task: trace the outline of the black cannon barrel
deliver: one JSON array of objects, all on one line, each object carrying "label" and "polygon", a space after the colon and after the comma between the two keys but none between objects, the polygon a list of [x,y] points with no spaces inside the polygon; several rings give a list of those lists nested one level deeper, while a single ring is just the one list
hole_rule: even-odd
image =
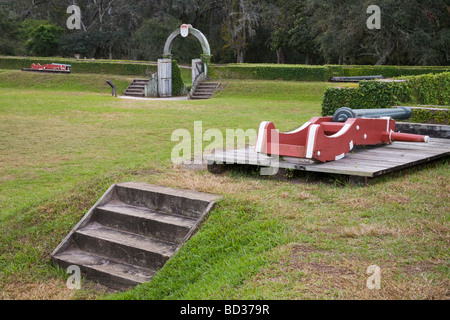
[{"label": "black cannon barrel", "polygon": [[381,75],[374,75],[372,76],[348,76],[350,77],[343,76],[333,77],[329,80],[332,82],[359,82],[363,80],[370,80],[383,79],[385,78]]},{"label": "black cannon barrel", "polygon": [[333,122],[344,122],[350,118],[373,118],[390,117],[396,120],[405,120],[411,117],[412,113],[412,109],[408,107],[387,108],[377,109],[352,109],[347,107],[344,107],[337,109],[333,116]]}]

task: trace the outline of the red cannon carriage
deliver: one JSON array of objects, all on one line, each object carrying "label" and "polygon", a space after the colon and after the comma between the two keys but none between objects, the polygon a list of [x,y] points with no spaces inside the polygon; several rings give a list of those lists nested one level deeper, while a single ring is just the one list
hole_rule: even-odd
[{"label": "red cannon carriage", "polygon": [[71,69],[71,65],[54,63],[49,64],[41,65],[38,63],[36,64],[32,63],[31,66],[31,70],[34,71],[46,71],[61,72],[70,73]]},{"label": "red cannon carriage", "polygon": [[370,118],[349,118],[344,122],[333,122],[333,117],[314,117],[299,128],[293,131],[285,133],[279,133],[272,122],[265,121],[260,124],[255,151],[259,153],[312,159],[321,162],[333,161],[341,159],[357,145],[376,145],[389,144],[395,141],[422,142],[429,142],[430,137],[426,136],[395,132],[395,120],[390,117]]}]

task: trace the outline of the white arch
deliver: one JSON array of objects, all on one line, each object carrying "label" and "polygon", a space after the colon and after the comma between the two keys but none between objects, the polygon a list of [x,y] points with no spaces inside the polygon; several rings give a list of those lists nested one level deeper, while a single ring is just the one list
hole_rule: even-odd
[{"label": "white arch", "polygon": [[[209,44],[206,38],[202,32],[192,27],[189,27],[189,34],[193,35],[199,40],[202,47],[203,53],[205,55],[210,56],[211,52]],[[163,56],[166,57],[170,55],[171,55],[171,51],[173,43],[176,37],[180,36],[180,29],[177,29],[171,33],[167,39],[164,48]]]}]

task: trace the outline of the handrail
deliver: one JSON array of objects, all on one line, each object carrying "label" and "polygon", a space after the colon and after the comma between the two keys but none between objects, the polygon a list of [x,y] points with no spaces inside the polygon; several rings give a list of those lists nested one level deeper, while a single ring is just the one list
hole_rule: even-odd
[{"label": "handrail", "polygon": [[193,84],[189,93],[189,98],[191,98],[196,89],[199,84],[207,79],[205,72],[200,72],[196,77],[193,82]]},{"label": "handrail", "polygon": [[117,88],[110,80],[106,80],[107,83],[111,86],[112,90],[112,96],[118,97],[117,96]]}]

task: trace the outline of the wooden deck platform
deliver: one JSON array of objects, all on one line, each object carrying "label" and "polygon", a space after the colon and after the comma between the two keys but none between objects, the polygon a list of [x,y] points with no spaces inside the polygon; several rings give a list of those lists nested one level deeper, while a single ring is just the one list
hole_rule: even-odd
[{"label": "wooden deck platform", "polygon": [[[348,175],[351,183],[365,184],[369,179],[389,173],[450,156],[450,139],[431,138],[430,143],[394,142],[390,145],[360,147],[356,148],[342,159],[325,163],[315,163],[309,160],[305,159],[289,157],[279,157],[278,162],[278,168],[315,172]],[[207,161],[209,170],[214,172],[214,168],[235,164],[268,167],[277,165],[277,159],[269,157],[263,154],[259,154],[254,151],[253,147],[248,148],[218,152],[205,157]]]}]

